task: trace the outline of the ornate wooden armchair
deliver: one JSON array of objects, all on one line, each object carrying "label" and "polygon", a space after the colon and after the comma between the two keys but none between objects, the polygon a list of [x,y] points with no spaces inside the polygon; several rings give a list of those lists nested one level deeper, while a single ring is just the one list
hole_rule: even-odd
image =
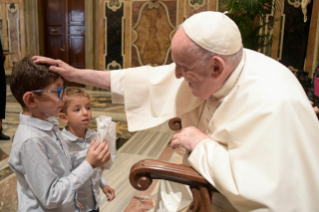
[{"label": "ornate wooden armchair", "polygon": [[[148,189],[151,184],[153,179],[159,179],[166,180],[188,185],[190,186],[193,197],[193,202],[189,208],[187,212],[205,212],[210,211],[211,205],[211,197],[212,191],[219,192],[210,184],[195,170],[192,167],[180,164],[173,163],[165,161],[145,159],[138,162],[132,166],[130,176],[130,181],[133,187],[138,190],[142,191]],[[172,118],[169,123],[170,128],[175,131],[181,129],[181,122],[179,118]]]}]

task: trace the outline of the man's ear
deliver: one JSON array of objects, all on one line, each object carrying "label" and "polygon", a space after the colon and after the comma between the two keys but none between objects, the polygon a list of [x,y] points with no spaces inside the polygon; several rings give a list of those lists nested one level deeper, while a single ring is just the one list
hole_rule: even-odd
[{"label": "man's ear", "polygon": [[221,57],[217,56],[213,56],[210,61],[210,63],[211,77],[216,78],[217,78],[221,75],[225,68],[225,62]]},{"label": "man's ear", "polygon": [[66,114],[61,112],[60,112],[58,116],[59,116],[59,118],[63,123],[68,124],[68,119]]},{"label": "man's ear", "polygon": [[23,100],[25,104],[26,105],[31,108],[32,108],[36,107],[37,103],[36,105],[36,101],[35,101],[33,92],[29,91],[27,92],[23,95]]}]

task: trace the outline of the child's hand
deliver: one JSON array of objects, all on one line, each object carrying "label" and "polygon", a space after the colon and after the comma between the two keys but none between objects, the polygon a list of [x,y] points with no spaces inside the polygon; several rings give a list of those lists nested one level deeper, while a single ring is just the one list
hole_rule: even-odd
[{"label": "child's hand", "polygon": [[106,196],[108,200],[108,201],[112,201],[115,197],[115,193],[114,188],[113,190],[110,186],[106,185],[106,186],[102,188],[102,189]]},{"label": "child's hand", "polygon": [[102,142],[101,145],[99,140],[97,143],[95,138],[91,143],[89,148],[87,152],[87,156],[85,160],[89,163],[90,163],[93,168],[99,167],[106,163],[106,162],[110,160],[110,153],[109,149],[108,144],[107,142]]},{"label": "child's hand", "polygon": [[82,210],[84,210],[84,208],[82,204],[81,203],[77,201],[77,203],[81,209]]}]

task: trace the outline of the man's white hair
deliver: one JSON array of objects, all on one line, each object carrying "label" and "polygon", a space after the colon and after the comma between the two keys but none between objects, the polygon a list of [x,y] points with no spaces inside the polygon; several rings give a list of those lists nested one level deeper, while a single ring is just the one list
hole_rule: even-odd
[{"label": "man's white hair", "polygon": [[197,44],[191,40],[190,39],[190,44],[188,50],[188,55],[190,55],[198,59],[201,64],[206,63],[208,59],[212,58],[214,56],[218,56],[222,58],[225,62],[225,63],[229,65],[233,65],[239,62],[242,57],[243,51],[243,46],[237,53],[230,55],[222,55],[215,53],[209,51],[201,47]]}]

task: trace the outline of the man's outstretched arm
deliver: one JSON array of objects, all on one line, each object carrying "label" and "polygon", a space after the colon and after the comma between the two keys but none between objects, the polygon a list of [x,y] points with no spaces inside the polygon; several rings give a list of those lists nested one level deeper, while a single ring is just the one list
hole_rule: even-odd
[{"label": "man's outstretched arm", "polygon": [[49,58],[39,56],[35,56],[31,59],[33,59],[35,64],[46,64],[51,65],[50,70],[51,71],[56,73],[62,76],[66,80],[74,82],[97,87],[109,90],[111,89],[110,71],[98,71],[86,69],[77,69],[60,60],[56,60]]}]

